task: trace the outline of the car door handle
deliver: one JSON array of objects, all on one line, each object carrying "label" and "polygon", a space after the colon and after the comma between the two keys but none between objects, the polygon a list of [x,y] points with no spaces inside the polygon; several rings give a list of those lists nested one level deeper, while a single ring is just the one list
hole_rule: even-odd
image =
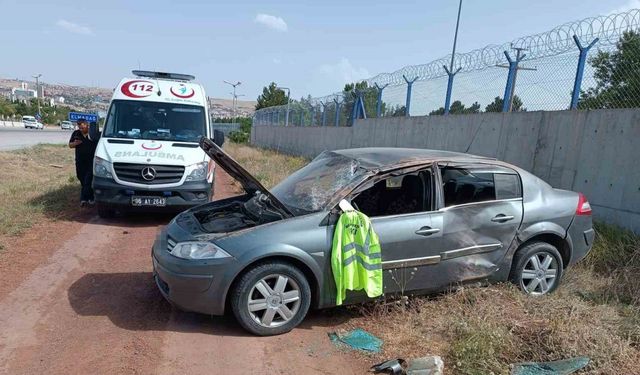
[{"label": "car door handle", "polygon": [[432,228],[428,226],[425,226],[414,232],[419,235],[428,236],[439,232],[441,230],[438,228]]},{"label": "car door handle", "polygon": [[514,216],[512,215],[508,215],[500,214],[498,215],[497,215],[491,219],[492,222],[496,222],[500,223],[508,221],[514,219]]}]

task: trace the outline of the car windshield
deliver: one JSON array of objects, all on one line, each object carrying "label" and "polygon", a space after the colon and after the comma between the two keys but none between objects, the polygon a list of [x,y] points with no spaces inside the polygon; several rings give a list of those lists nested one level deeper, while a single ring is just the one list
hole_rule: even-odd
[{"label": "car windshield", "polygon": [[107,119],[104,132],[105,137],[161,140],[191,142],[198,142],[200,137],[206,135],[205,111],[203,107],[183,104],[120,100],[114,100],[111,105]]},{"label": "car windshield", "polygon": [[270,190],[273,195],[295,213],[314,212],[326,209],[329,203],[341,189],[358,180],[365,174],[366,170],[360,167],[357,161],[333,152],[325,151],[304,167],[289,176]]}]

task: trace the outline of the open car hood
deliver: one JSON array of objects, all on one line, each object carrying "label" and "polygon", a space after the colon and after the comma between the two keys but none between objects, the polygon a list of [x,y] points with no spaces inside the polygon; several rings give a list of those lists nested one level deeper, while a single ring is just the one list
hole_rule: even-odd
[{"label": "open car hood", "polygon": [[210,139],[203,137],[199,141],[200,146],[205,152],[210,157],[233,178],[241,184],[243,188],[249,195],[253,196],[257,190],[267,196],[272,204],[289,217],[293,216],[289,209],[280,201],[254,177],[237,162]]}]

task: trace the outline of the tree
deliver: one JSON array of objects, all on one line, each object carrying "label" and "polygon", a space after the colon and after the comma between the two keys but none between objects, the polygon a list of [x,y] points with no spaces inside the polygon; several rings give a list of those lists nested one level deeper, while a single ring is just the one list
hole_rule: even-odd
[{"label": "tree", "polygon": [[[474,114],[480,112],[480,105],[478,102],[474,102],[470,107],[466,107],[461,101],[457,100],[450,104],[449,113],[452,114]],[[429,113],[429,115],[444,115],[444,107],[440,107],[440,108]]]},{"label": "tree", "polygon": [[285,94],[284,90],[278,89],[276,82],[271,82],[270,85],[263,88],[263,92],[257,99],[257,103],[255,109],[257,110],[268,107],[283,105],[287,105],[287,97]]},{"label": "tree", "polygon": [[640,106],[640,76],[638,72],[640,68],[640,34],[636,31],[629,31],[624,33],[617,43],[615,51],[599,51],[597,55],[589,59],[589,62],[595,70],[594,75],[596,86],[582,91],[578,108],[583,109],[612,108],[628,108]]},{"label": "tree", "polygon": [[[485,107],[485,112],[502,112],[503,105],[504,101],[501,97],[495,97],[494,101]],[[512,105],[512,112],[526,111],[527,109],[523,107],[523,102],[518,95],[514,95]]]}]

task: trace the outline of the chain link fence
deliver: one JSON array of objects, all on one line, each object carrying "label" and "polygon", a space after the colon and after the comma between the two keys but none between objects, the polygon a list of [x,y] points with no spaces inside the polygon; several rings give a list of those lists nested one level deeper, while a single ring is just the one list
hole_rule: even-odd
[{"label": "chain link fence", "polygon": [[[426,64],[406,66],[393,73],[383,73],[369,79],[349,85],[346,90],[322,97],[292,102],[288,105],[264,108],[255,112],[254,125],[325,126],[350,126],[356,118],[395,116],[415,116],[496,112],[640,107],[640,8],[628,12],[590,18],[561,25],[547,32],[519,38],[501,45],[491,45],[465,53],[456,54],[453,75],[443,67],[448,66],[451,54]],[[449,107],[445,108],[447,87],[451,79],[452,88]]]}]

